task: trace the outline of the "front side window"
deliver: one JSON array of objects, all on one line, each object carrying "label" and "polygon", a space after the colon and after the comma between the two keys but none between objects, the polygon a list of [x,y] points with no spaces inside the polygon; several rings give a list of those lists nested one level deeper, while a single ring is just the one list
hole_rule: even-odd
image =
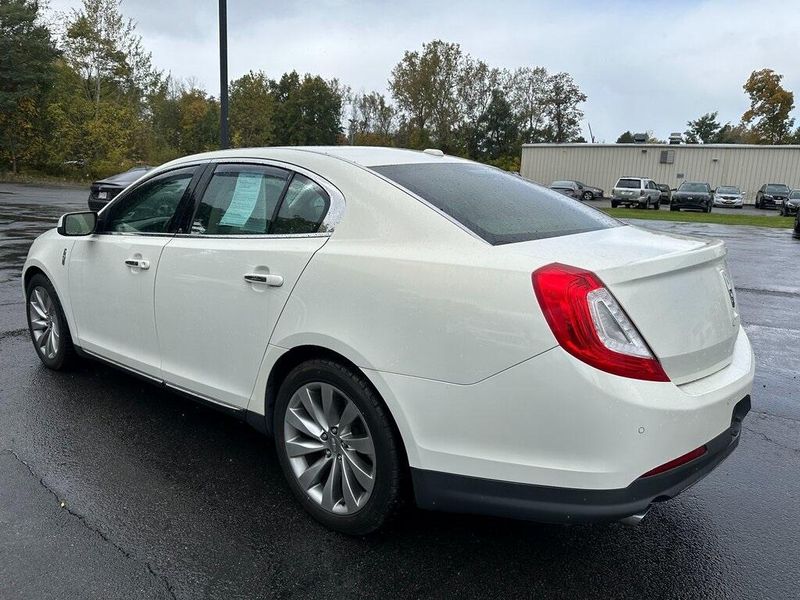
[{"label": "front side window", "polygon": [[498,169],[470,162],[388,165],[372,167],[373,170],[419,196],[492,245],[518,242],[585,232],[620,226],[620,222],[599,211],[567,198],[563,195]]},{"label": "front side window", "polygon": [[308,234],[318,232],[330,205],[329,197],[322,187],[303,175],[294,174],[270,233],[277,234]]},{"label": "front side window", "polygon": [[191,233],[205,235],[264,235],[268,233],[273,222],[276,209],[290,177],[290,172],[279,168],[257,165],[221,165],[217,166],[192,220]]},{"label": "front side window", "polygon": [[177,210],[186,192],[194,174],[196,168],[186,168],[167,173],[156,177],[137,187],[110,206],[105,221],[104,230],[108,232],[137,233],[166,233],[172,230]]}]

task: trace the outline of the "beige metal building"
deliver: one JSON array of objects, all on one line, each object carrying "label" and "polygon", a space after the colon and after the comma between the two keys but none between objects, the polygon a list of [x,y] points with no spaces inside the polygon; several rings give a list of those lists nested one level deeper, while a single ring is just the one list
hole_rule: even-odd
[{"label": "beige metal building", "polygon": [[604,189],[607,196],[619,176],[636,176],[647,177],[675,188],[683,181],[707,181],[714,187],[725,185],[736,185],[746,192],[746,202],[752,204],[759,188],[766,183],[785,183],[791,188],[800,188],[800,146],[778,146],[715,144],[702,145],[632,144],[595,144],[577,143],[573,144],[523,144],[520,172],[522,176],[548,186],[554,180],[572,179]]}]

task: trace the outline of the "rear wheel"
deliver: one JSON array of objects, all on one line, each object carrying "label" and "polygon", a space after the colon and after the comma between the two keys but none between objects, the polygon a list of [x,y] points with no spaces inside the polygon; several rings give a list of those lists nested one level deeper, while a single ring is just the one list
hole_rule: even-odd
[{"label": "rear wheel", "polygon": [[590,201],[594,199],[594,194],[590,191],[584,191],[582,195],[582,199],[585,201]]},{"label": "rear wheel", "polygon": [[31,279],[26,288],[27,308],[27,317],[30,336],[37,354],[44,365],[52,370],[59,370],[67,366],[74,358],[74,350],[67,322],[61,305],[54,288],[49,280],[43,274],[36,274]]},{"label": "rear wheel", "polygon": [[375,531],[394,513],[399,502],[401,473],[400,445],[383,402],[362,375],[339,363],[320,359],[302,363],[290,372],[280,387],[274,413],[276,448],[280,464],[293,493],[308,512],[326,526],[346,534],[361,535]]},{"label": "rear wheel", "polygon": [[613,208],[617,208],[619,205],[619,203],[614,201],[611,201],[611,207]]},{"label": "rear wheel", "polygon": [[679,212],[679,208],[674,206],[671,206],[670,209],[670,211]]}]

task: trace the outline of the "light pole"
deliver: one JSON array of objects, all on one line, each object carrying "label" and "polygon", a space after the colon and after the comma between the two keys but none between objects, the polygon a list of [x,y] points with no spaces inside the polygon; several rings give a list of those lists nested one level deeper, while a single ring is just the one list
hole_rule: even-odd
[{"label": "light pole", "polygon": [[227,13],[226,0],[219,0],[219,38],[220,60],[220,145],[222,149],[229,148],[228,113],[228,81],[227,48]]}]

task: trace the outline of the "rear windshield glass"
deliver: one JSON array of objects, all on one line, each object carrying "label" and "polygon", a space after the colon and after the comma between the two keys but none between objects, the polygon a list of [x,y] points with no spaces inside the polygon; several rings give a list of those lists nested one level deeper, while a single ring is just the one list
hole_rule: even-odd
[{"label": "rear windshield glass", "polygon": [[788,193],[789,189],[787,185],[774,184],[770,184],[772,185],[767,185],[766,193],[772,193],[776,194],[781,193]]},{"label": "rear windshield glass", "polygon": [[630,188],[639,189],[641,186],[641,180],[637,179],[620,179],[615,187],[620,188]]},{"label": "rear windshield glass", "polygon": [[518,242],[585,232],[620,226],[620,222],[597,210],[517,176],[488,166],[472,163],[438,163],[377,166],[372,169],[419,196],[488,242],[494,245]]}]

